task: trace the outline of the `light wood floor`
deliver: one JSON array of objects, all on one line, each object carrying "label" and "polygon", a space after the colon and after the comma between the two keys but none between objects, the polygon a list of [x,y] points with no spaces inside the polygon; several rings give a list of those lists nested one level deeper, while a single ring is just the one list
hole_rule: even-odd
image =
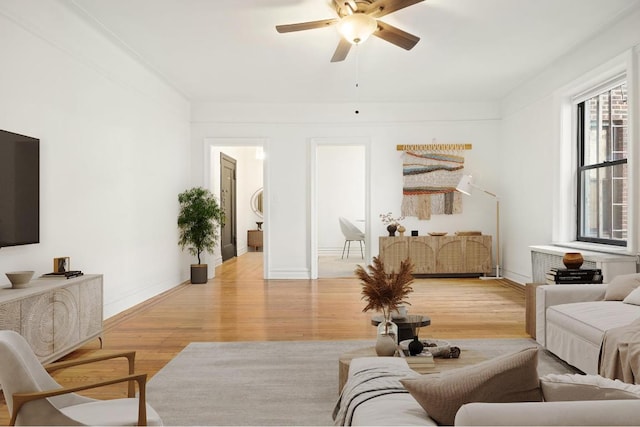
[{"label": "light wood floor", "polygon": [[[70,359],[112,350],[137,350],[137,372],[147,372],[150,378],[188,344],[195,341],[262,341],[375,339],[375,329],[370,322],[371,313],[363,313],[359,281],[355,279],[283,280],[262,280],[262,254],[251,252],[227,262],[216,270],[216,277],[203,285],[181,285],[166,293],[105,321],[104,349],[100,351],[98,341],[89,344],[66,357]],[[473,338],[526,337],[524,321],[524,290],[506,281],[472,279],[415,279],[409,312],[431,316],[431,326],[419,330],[421,338]],[[125,362],[103,362],[95,367],[67,369],[54,377],[63,385],[85,384],[126,372]],[[101,398],[125,397],[126,386],[104,388],[86,395]],[[0,423],[5,426],[9,420],[3,398],[0,402]]]}]

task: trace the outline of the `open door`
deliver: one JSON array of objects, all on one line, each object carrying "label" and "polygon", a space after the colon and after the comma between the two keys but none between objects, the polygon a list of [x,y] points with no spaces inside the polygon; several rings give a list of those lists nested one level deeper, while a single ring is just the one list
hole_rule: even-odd
[{"label": "open door", "polygon": [[236,203],[236,160],[229,156],[222,153],[220,155],[220,169],[221,173],[220,182],[220,199],[221,207],[225,215],[225,223],[221,230],[220,242],[222,258],[222,262],[237,256]]}]

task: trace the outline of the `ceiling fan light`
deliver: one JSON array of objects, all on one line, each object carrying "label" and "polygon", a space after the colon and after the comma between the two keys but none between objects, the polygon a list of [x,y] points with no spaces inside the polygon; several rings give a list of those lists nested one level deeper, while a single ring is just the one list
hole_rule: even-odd
[{"label": "ceiling fan light", "polygon": [[354,14],[343,17],[338,24],[338,30],[344,39],[353,44],[359,44],[365,41],[377,28],[377,23],[375,19],[370,16],[363,13],[354,13]]}]

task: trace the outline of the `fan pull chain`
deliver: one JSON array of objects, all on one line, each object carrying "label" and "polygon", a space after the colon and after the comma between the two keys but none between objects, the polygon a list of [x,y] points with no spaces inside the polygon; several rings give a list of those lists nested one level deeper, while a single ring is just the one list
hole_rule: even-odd
[{"label": "fan pull chain", "polygon": [[356,44],[355,47],[355,68],[356,66],[355,75],[355,88],[356,108],[354,112],[356,115],[359,114],[358,106],[360,101],[359,80],[359,53],[358,44]]}]

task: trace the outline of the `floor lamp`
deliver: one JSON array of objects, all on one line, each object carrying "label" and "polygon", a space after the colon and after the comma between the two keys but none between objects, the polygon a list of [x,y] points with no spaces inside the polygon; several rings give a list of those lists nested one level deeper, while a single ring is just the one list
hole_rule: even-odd
[{"label": "floor lamp", "polygon": [[456,190],[466,195],[471,195],[472,188],[476,188],[493,197],[496,199],[496,269],[495,276],[486,276],[480,278],[482,279],[501,279],[500,272],[500,210],[499,197],[495,194],[477,186],[473,183],[471,175],[463,175],[456,187]]}]

